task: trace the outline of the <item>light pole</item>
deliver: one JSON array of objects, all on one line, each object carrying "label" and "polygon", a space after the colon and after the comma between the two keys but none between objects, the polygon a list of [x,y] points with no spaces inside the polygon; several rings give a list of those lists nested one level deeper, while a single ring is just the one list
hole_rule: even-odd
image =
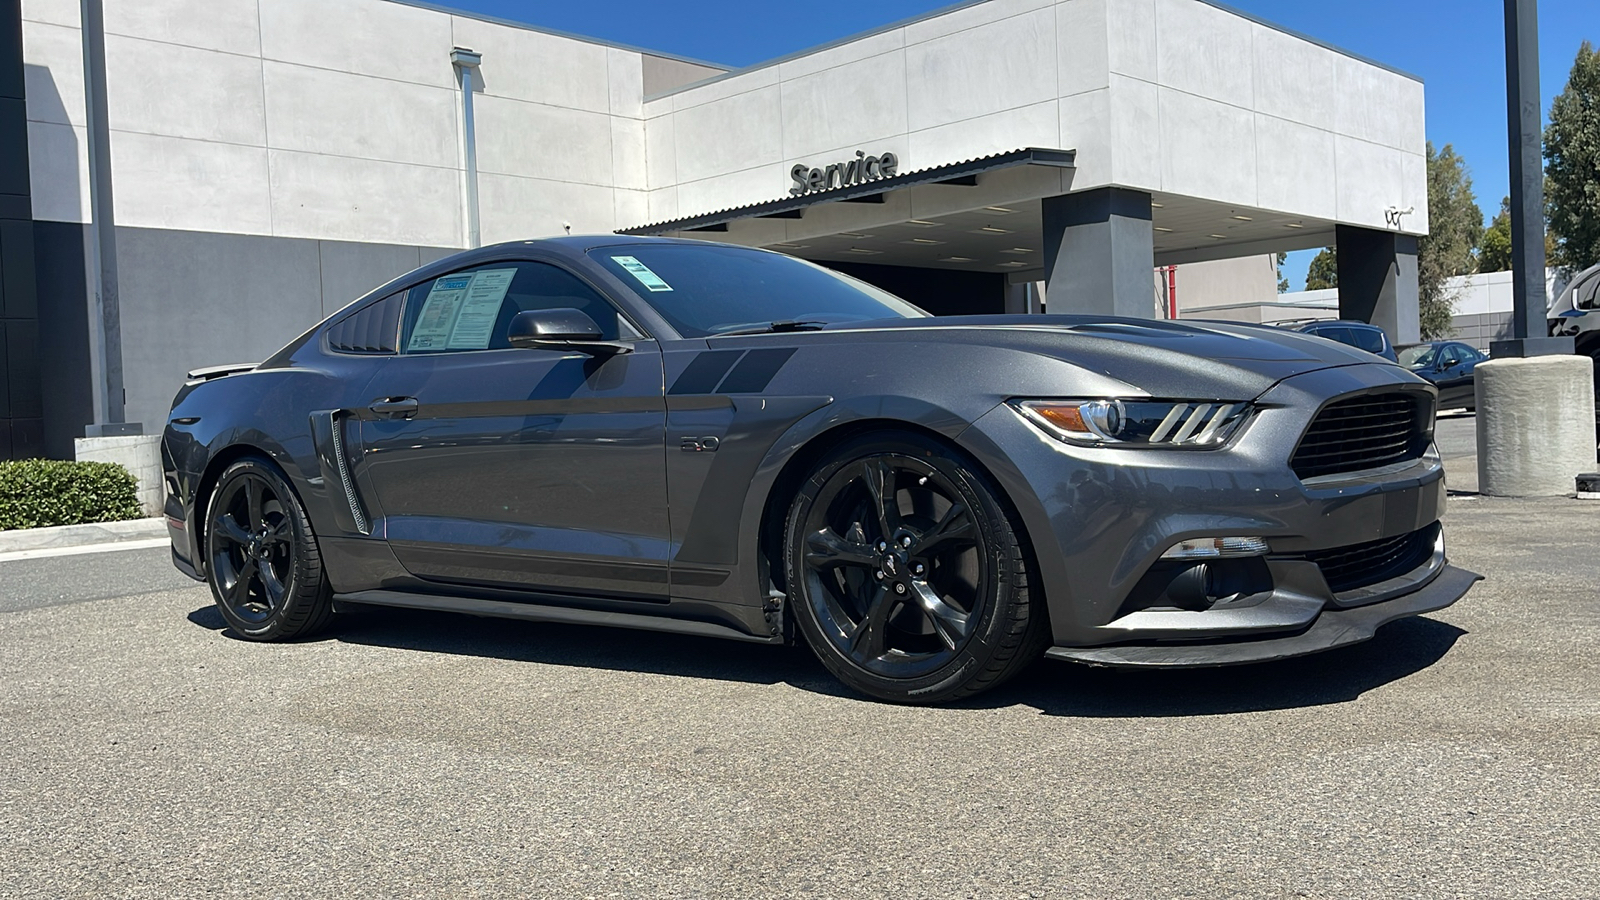
[{"label": "light pole", "polygon": [[1543,117],[1538,74],[1537,0],[1505,0],[1505,26],[1513,272],[1512,340],[1491,342],[1491,359],[1474,370],[1479,483],[1480,493],[1497,496],[1553,496],[1574,494],[1576,475],[1594,469],[1596,454],[1591,362],[1575,355],[1573,338],[1548,337],[1545,277],[1542,136]]}]

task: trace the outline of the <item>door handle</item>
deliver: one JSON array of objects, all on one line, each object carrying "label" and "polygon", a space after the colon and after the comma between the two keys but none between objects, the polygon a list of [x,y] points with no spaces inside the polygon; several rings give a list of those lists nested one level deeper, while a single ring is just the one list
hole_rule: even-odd
[{"label": "door handle", "polygon": [[419,403],[416,398],[408,397],[392,397],[378,400],[369,405],[369,410],[380,418],[392,418],[408,419],[412,418],[418,413]]}]

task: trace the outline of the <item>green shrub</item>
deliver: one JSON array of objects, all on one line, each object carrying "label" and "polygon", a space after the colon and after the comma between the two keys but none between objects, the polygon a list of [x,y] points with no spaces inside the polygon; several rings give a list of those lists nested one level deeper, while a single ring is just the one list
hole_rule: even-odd
[{"label": "green shrub", "polygon": [[95,462],[71,462],[35,459],[0,463],[0,530],[53,526],[134,519],[143,516],[137,496],[137,480],[120,464]]}]

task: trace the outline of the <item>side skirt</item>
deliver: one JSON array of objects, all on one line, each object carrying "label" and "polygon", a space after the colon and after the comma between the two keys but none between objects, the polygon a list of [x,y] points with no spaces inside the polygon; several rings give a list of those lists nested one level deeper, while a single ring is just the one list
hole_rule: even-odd
[{"label": "side skirt", "polygon": [[709,622],[561,606],[460,597],[449,597],[389,590],[369,590],[334,596],[335,611],[350,605],[372,605],[464,613],[478,616],[544,622],[607,626],[727,639],[750,643],[781,644],[782,637],[752,635],[727,626]]}]

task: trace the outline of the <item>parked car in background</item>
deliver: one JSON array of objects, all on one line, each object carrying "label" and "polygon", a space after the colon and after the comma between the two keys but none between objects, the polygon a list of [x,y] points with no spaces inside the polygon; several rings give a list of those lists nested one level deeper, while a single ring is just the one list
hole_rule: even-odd
[{"label": "parked car in background", "polygon": [[1380,327],[1358,321],[1346,320],[1324,320],[1293,326],[1292,330],[1321,337],[1349,345],[1397,362],[1396,352],[1387,335]]},{"label": "parked car in background", "polygon": [[1463,408],[1475,412],[1475,366],[1489,357],[1469,345],[1456,341],[1433,341],[1399,347],[1398,362],[1415,374],[1433,383],[1439,390],[1439,410]]}]

